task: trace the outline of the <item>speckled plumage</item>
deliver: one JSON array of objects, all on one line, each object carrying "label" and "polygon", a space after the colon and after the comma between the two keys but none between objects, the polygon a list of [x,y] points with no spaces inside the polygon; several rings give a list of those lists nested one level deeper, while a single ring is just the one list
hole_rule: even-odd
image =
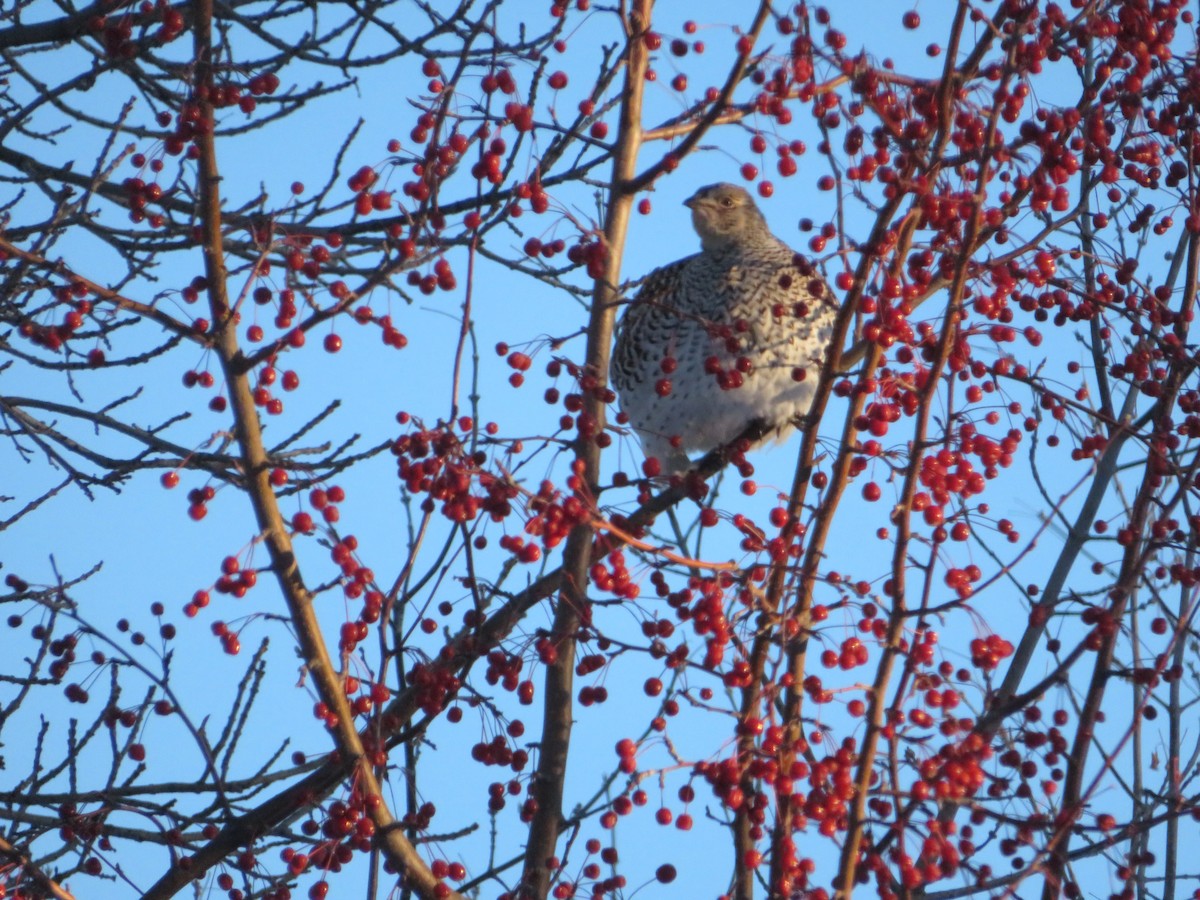
[{"label": "speckled plumage", "polygon": [[686,202],[701,240],[701,252],[651,272],[619,322],[612,362],[612,381],[647,456],[658,458],[664,472],[683,471],[689,466],[688,451],[707,451],[731,441],[757,420],[782,439],[809,408],[836,314],[836,301],[821,277],[771,232],[749,193],[733,184],[705,186]]}]

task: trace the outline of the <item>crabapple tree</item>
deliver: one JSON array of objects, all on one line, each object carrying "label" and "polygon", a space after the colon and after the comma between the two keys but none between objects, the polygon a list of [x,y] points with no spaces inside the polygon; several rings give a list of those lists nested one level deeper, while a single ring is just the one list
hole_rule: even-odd
[{"label": "crabapple tree", "polygon": [[[387,0],[343,4],[232,0],[17,0],[0,9],[0,542],[5,649],[0,666],[0,896],[451,897],[729,897],[1192,897],[1197,865],[1179,850],[1197,837],[1195,611],[1200,570],[1200,355],[1190,333],[1200,272],[1200,79],[1194,11],[1185,0],[961,0],[955,3],[657,3],[647,0]],[[678,201],[716,180],[743,183],[780,234],[838,295],[836,322],[808,416],[787,447],[759,453],[754,428],[670,479],[636,447],[608,377],[614,322],[647,271],[695,249]]]}]

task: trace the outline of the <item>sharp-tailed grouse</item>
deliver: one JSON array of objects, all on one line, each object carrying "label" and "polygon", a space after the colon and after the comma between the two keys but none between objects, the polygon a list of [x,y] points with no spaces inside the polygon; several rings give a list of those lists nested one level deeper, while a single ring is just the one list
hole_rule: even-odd
[{"label": "sharp-tailed grouse", "polygon": [[722,183],[701,188],[686,202],[701,240],[701,252],[651,272],[619,322],[612,362],[612,379],[631,425],[637,431],[647,458],[658,458],[664,473],[686,471],[689,451],[707,451],[734,440],[754,422],[781,438],[808,412],[832,330],[837,303],[823,280],[806,260],[773,235],[750,195],[738,186]]}]

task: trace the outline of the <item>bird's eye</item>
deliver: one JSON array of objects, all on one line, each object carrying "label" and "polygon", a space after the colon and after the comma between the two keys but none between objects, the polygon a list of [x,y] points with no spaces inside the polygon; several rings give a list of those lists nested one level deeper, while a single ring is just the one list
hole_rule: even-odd
[{"label": "bird's eye", "polygon": [[732,208],[734,205],[734,200],[730,197],[726,196],[721,198],[720,203],[724,208]]}]

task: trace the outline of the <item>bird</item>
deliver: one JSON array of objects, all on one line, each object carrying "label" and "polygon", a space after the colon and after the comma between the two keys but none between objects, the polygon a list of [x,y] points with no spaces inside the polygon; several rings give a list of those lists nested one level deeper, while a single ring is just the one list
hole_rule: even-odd
[{"label": "bird", "polygon": [[713,450],[734,441],[752,425],[758,426],[763,439],[783,440],[809,410],[832,333],[839,303],[813,265],[773,234],[751,195],[738,185],[719,183],[700,188],[685,202],[700,240],[701,251],[652,271],[619,318],[609,376],[619,395],[620,408],[637,434],[648,462],[663,475],[685,473],[691,466],[688,452]]}]

